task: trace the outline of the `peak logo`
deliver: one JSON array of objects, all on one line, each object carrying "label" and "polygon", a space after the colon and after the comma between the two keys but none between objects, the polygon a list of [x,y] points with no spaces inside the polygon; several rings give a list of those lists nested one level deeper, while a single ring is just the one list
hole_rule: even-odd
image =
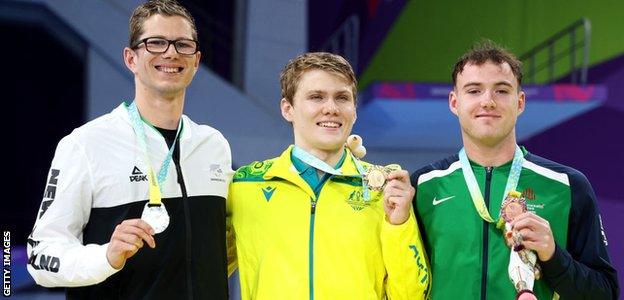
[{"label": "peak logo", "polygon": [[143,174],[140,169],[136,166],[135,165],[132,171],[131,176],[129,176],[130,182],[135,182],[148,181],[147,175]]}]

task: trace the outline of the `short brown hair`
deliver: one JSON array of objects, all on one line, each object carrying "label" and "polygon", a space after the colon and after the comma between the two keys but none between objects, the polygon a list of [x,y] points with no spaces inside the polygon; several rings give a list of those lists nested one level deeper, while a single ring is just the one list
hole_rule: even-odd
[{"label": "short brown hair", "polygon": [[289,61],[282,71],[280,75],[281,93],[281,97],[286,99],[289,103],[293,104],[293,99],[297,89],[301,77],[304,72],[317,69],[334,73],[343,77],[351,83],[354,100],[357,103],[356,99],[357,95],[357,80],[351,66],[347,60],[340,56],[335,54],[324,52],[312,52],[302,54]]},{"label": "short brown hair", "polygon": [[192,38],[197,41],[197,31],[194,19],[187,9],[174,0],[150,0],[137,7],[130,18],[129,25],[129,47],[134,47],[144,30],[143,25],[145,21],[152,16],[158,14],[165,16],[178,16],[182,17],[188,21],[192,29]]},{"label": "short brown hair", "polygon": [[455,63],[452,74],[453,86],[455,86],[458,74],[462,72],[464,68],[467,64],[481,65],[489,61],[494,63],[500,65],[506,62],[511,68],[512,72],[516,78],[518,83],[518,87],[519,89],[523,78],[522,69],[522,62],[517,59],[514,55],[502,47],[490,40],[485,39],[474,44],[468,52],[466,53]]}]

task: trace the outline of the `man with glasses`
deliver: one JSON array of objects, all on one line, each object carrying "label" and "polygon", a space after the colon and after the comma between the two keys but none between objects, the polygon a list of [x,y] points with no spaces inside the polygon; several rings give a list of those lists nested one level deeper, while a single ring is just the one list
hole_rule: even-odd
[{"label": "man with glasses", "polygon": [[108,298],[131,299],[148,298],[227,299],[227,276],[225,234],[225,200],[232,171],[229,145],[220,132],[208,126],[198,125],[182,114],[185,92],[197,70],[200,58],[194,21],[189,12],[175,1],[159,0],[145,3],[137,7],[130,19],[130,42],[123,52],[125,64],[135,77],[135,100],[123,103],[111,112],[78,128],[59,142],[46,184],[44,198],[32,233],[28,241],[29,271],[38,284],[49,287],[66,286],[68,298]]}]

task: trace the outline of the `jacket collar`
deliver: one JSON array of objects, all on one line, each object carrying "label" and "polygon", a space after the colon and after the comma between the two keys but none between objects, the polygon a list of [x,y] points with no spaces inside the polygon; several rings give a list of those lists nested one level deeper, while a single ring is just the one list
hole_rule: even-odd
[{"label": "jacket collar", "polygon": [[[128,112],[127,107],[133,101],[125,101],[127,102],[122,102],[119,106],[114,109],[112,113],[120,117],[132,128],[132,122],[130,119]],[[193,129],[191,125],[191,121],[184,113],[181,117],[183,121],[183,129],[178,140],[183,141],[191,138]],[[149,126],[144,126],[146,134],[151,137],[155,134],[156,136],[160,136],[160,133],[156,129]]]},{"label": "jacket collar", "polygon": [[[275,158],[272,165],[262,177],[266,180],[274,178],[280,178],[292,182],[304,190],[311,196],[314,197],[314,192],[300,175],[298,171],[293,164],[291,158],[291,153],[294,146],[290,145],[279,157]],[[350,177],[359,177],[360,175],[354,162],[353,157],[349,149],[346,149],[347,153],[344,161],[342,165],[338,170],[342,171],[343,176]]]}]

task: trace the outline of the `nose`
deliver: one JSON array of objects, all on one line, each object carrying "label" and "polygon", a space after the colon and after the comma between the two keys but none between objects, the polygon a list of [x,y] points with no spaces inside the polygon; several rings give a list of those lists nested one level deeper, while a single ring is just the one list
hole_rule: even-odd
[{"label": "nose", "polygon": [[164,51],[161,55],[164,57],[168,57],[177,56],[178,54],[177,50],[175,49],[175,45],[171,42],[169,42],[168,47],[165,52]]},{"label": "nose", "polygon": [[490,110],[496,108],[496,103],[494,98],[495,96],[493,91],[489,91],[484,94],[484,98],[482,99],[481,104],[482,108]]},{"label": "nose", "polygon": [[335,115],[338,114],[339,110],[339,109],[335,101],[335,99],[328,99],[324,105],[323,108],[323,113],[326,114],[331,114]]}]

